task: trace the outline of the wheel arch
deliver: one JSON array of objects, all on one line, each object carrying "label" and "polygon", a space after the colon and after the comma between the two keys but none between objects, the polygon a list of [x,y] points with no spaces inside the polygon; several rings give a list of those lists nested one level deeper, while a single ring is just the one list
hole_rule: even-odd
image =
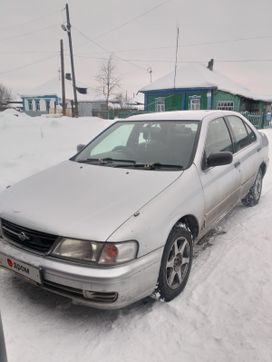
[{"label": "wheel arch", "polygon": [[190,214],[182,216],[178,221],[177,221],[172,229],[179,226],[185,225],[186,229],[187,227],[191,233],[193,237],[193,239],[196,239],[199,234],[199,223],[197,219],[194,215]]}]

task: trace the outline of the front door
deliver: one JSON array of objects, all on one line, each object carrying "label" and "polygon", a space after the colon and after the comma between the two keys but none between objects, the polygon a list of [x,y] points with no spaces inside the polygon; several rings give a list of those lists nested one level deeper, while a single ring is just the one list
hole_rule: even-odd
[{"label": "front door", "polygon": [[[221,218],[236,204],[240,194],[240,173],[233,161],[231,164],[213,167],[203,167],[200,177],[204,193],[205,205],[205,218],[206,226],[215,222]],[[209,156],[210,154],[225,151],[229,151],[233,153],[233,143],[227,126],[223,117],[210,121],[207,132],[204,153],[204,158]]]}]

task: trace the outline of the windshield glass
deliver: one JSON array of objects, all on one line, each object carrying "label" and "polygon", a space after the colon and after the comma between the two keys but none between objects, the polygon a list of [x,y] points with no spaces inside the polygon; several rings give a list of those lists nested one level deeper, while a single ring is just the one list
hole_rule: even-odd
[{"label": "windshield glass", "polygon": [[168,121],[119,121],[102,133],[74,158],[74,161],[90,163],[106,166],[121,167],[136,167],[148,169],[161,168],[179,169],[188,167],[191,160],[195,141],[199,125],[198,121]]}]

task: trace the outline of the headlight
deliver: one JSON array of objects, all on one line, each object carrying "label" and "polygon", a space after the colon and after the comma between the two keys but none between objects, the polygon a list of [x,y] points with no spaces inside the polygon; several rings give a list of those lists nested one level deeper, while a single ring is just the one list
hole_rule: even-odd
[{"label": "headlight", "polygon": [[138,249],[138,243],[135,241],[129,241],[118,243],[103,243],[90,241],[86,240],[68,239],[62,239],[56,246],[52,252],[51,255],[57,256],[66,259],[81,261],[92,262],[97,263],[101,265],[113,265],[123,263],[135,259],[137,255]]},{"label": "headlight", "polygon": [[87,261],[97,262],[102,250],[103,244],[85,240],[69,239],[62,239],[55,248],[52,253],[53,255],[65,258],[78,260]]}]

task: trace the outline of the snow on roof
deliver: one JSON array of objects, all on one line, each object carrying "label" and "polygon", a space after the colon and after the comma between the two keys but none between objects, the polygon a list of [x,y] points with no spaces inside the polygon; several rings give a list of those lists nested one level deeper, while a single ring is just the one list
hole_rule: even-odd
[{"label": "snow on roof", "polygon": [[140,104],[144,105],[144,95],[141,93],[137,93],[137,94],[133,96],[133,97],[128,100],[128,103],[131,104]]},{"label": "snow on roof", "polygon": [[[255,100],[262,100],[268,102],[272,102],[272,96],[267,96],[259,95],[251,91],[232,80],[221,74],[216,71],[211,71],[204,66],[199,64],[191,64],[186,66],[178,68],[176,75],[176,80],[175,84],[177,89],[188,88],[214,88],[234,94],[238,95]],[[156,90],[169,89],[173,89],[174,81],[174,71],[161,78],[146,86],[139,90],[139,92],[144,92]]]},{"label": "snow on roof", "polygon": [[[36,87],[26,94],[22,94],[23,97],[33,97],[50,95],[54,95],[60,98],[62,97],[61,80],[57,77],[55,77],[37,87]],[[105,96],[101,94],[98,94],[96,90],[80,83],[76,85],[81,88],[87,88],[87,94],[82,94],[77,92],[78,101],[83,102],[101,102],[106,100]],[[68,80],[65,80],[65,87],[66,99],[70,100],[74,99],[72,82]]]}]

